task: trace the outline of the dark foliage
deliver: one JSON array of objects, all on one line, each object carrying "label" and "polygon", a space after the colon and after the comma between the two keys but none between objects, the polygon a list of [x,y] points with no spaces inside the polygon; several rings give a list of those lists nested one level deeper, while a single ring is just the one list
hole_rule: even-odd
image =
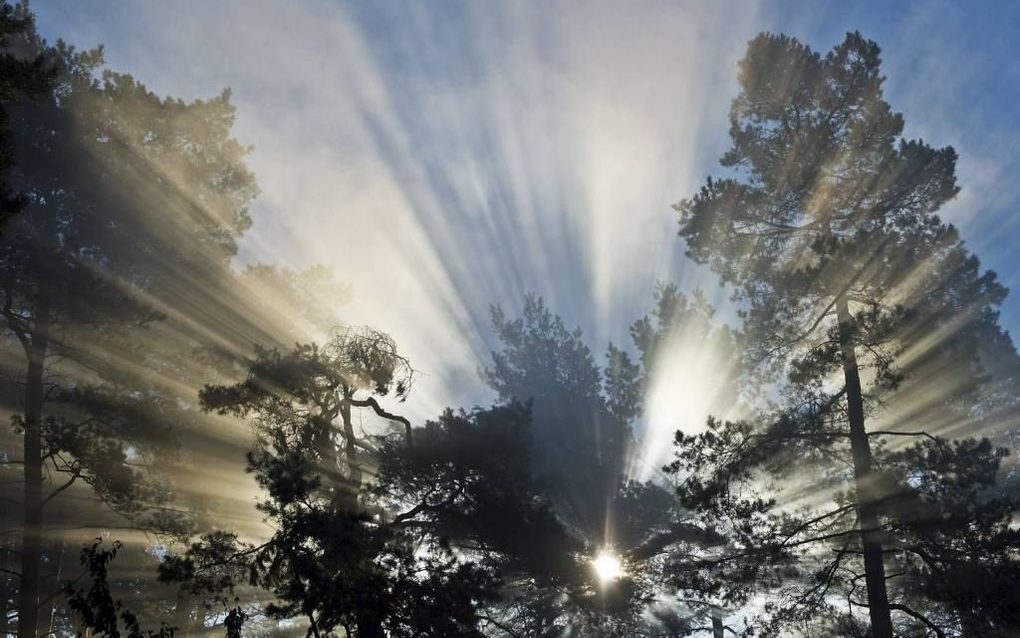
[{"label": "dark foliage", "polygon": [[1005,605],[993,611],[998,596],[975,598],[949,586],[945,578],[965,580],[964,563],[991,583],[1014,571],[1015,535],[1007,526],[1016,502],[989,494],[1004,453],[985,440],[940,438],[944,423],[981,425],[984,382],[980,343],[1000,336],[995,308],[1006,292],[934,212],[956,194],[954,151],[900,138],[904,122],[883,99],[878,46],[855,33],[823,57],[790,37],[764,34],[753,40],[740,67],[740,93],[731,106],[731,148],[721,160],[733,175],[709,181],[693,198],[677,204],[689,256],[715,269],[740,303],[749,372],[759,384],[780,378],[776,406],[745,422],[710,421],[707,431],[696,435],[677,434],[677,460],[667,469],[678,476],[682,501],[724,527],[732,546],[704,560],[702,574],[733,603],[740,604],[755,591],[770,592],[764,613],[750,629],[766,636],[790,626],[832,625],[840,599],[851,619],[855,608],[868,611],[875,636],[891,636],[890,612],[896,612],[896,630],[990,635],[1013,630],[1012,611]]},{"label": "dark foliage", "polygon": [[47,66],[43,55],[38,54],[33,57],[18,49],[14,39],[34,29],[33,17],[23,4],[12,5],[4,1],[0,6],[0,229],[9,218],[23,209],[27,202],[24,194],[13,188],[9,180],[9,173],[14,162],[14,140],[8,109],[10,105],[22,100],[41,96],[48,90],[56,74],[56,69]]},{"label": "dark foliage", "polygon": [[111,590],[108,575],[109,564],[116,556],[121,547],[120,542],[114,542],[110,548],[104,547],[102,539],[96,539],[91,545],[82,549],[80,559],[90,581],[89,588],[85,588],[72,585],[68,587],[68,606],[78,616],[79,626],[86,631],[79,630],[78,636],[91,634],[111,638],[172,638],[175,630],[164,625],[156,630],[143,630],[137,615],[126,606],[123,601],[115,598]]},{"label": "dark foliage", "polygon": [[605,524],[633,439],[629,423],[639,412],[638,370],[623,351],[609,347],[607,369],[600,368],[583,339],[580,330],[568,331],[560,318],[551,313],[540,298],[530,294],[525,299],[522,317],[508,320],[500,307],[492,308],[492,323],[501,346],[492,356],[492,366],[483,371],[484,380],[498,393],[500,401],[530,401],[532,406],[532,454],[536,471],[562,517],[592,544],[604,542]]},{"label": "dark foliage", "polygon": [[[287,355],[259,349],[247,380],[234,386],[207,387],[202,396],[205,408],[249,417],[257,429],[257,445],[248,457],[248,468],[266,495],[258,505],[275,531],[268,541],[256,547],[243,544],[230,534],[214,533],[195,543],[185,555],[169,558],[161,569],[164,580],[181,580],[194,592],[226,607],[232,603],[231,594],[243,582],[273,593],[263,613],[275,619],[300,618],[306,621],[309,635],[324,635],[341,630],[352,636],[434,636],[479,635],[478,606],[492,595],[494,582],[489,571],[457,557],[445,541],[410,523],[419,512],[435,507],[428,494],[404,515],[392,518],[371,493],[363,491],[361,475],[369,455],[349,456],[356,443],[348,416],[351,407],[371,407],[376,413],[395,420],[404,420],[385,411],[374,398],[392,390],[402,398],[410,388],[410,368],[384,334],[367,330],[344,331],[324,347],[300,346]],[[410,450],[412,441],[407,428],[393,445]],[[359,446],[372,452],[373,446],[364,439]]]}]

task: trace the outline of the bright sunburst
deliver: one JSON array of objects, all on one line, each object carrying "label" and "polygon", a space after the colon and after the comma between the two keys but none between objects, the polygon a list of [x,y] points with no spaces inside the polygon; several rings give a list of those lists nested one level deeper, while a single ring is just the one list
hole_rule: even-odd
[{"label": "bright sunburst", "polygon": [[592,566],[598,579],[603,583],[607,583],[618,579],[623,575],[622,564],[617,556],[607,549],[603,549],[592,561]]}]

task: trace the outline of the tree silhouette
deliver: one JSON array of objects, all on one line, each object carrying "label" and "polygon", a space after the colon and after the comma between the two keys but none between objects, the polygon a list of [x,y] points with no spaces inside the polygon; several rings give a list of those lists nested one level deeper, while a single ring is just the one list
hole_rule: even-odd
[{"label": "tree silhouette", "polygon": [[[957,511],[977,530],[965,555],[983,575],[996,574],[1006,556],[991,559],[985,552],[1014,542],[1004,523],[1010,505],[980,497],[994,475],[1002,453],[983,441],[946,442],[922,423],[868,430],[865,418],[880,422],[879,408],[911,399],[966,418],[982,376],[977,346],[982,335],[996,332],[994,307],[1006,292],[963,246],[955,229],[934,213],[956,194],[955,151],[901,138],[903,120],[883,99],[878,45],[853,32],[824,58],[790,37],[764,34],[752,40],[740,65],[740,93],[731,106],[731,147],[721,159],[733,176],[709,180],[693,198],[679,202],[680,232],[691,258],[710,265],[735,290],[750,351],[747,362],[762,381],[783,372],[782,405],[755,422],[711,422],[708,431],[694,437],[677,433],[678,459],[670,468],[686,476],[680,491],[685,502],[719,519],[734,520],[731,531],[745,551],[707,561],[706,566],[744,557],[745,577],[778,587],[779,569],[766,581],[767,569],[808,556],[818,568],[776,598],[769,632],[786,622],[807,622],[841,588],[851,606],[867,607],[874,637],[893,635],[890,611],[899,611],[933,628],[939,625],[903,602],[889,603],[889,583],[910,582],[902,571],[886,572],[887,559],[918,567],[911,573],[938,581],[947,571],[915,542],[917,537],[942,534],[943,548],[965,542],[964,526],[939,519],[969,498],[970,508]],[[759,480],[806,482],[815,500],[802,492],[785,511],[759,489]],[[955,625],[971,631],[974,608],[956,609]],[[982,627],[1001,630],[1000,621],[988,617]],[[923,442],[904,448],[904,440],[916,437]],[[862,559],[863,574],[847,566]],[[914,374],[922,384],[904,384]]]},{"label": "tree silhouette", "polygon": [[533,456],[536,474],[550,486],[550,497],[563,517],[593,544],[608,543],[606,524],[632,442],[632,434],[629,423],[639,412],[638,370],[623,350],[609,346],[607,367],[603,371],[596,363],[579,330],[568,331],[559,317],[553,315],[538,296],[527,295],[521,318],[508,320],[500,307],[492,308],[492,323],[501,346],[492,356],[492,366],[483,370],[483,378],[498,394],[500,401],[532,401]]},{"label": "tree silhouette", "polygon": [[[305,618],[311,636],[342,629],[352,635],[480,635],[494,632],[515,635],[556,635],[568,628],[594,636],[662,625],[642,617],[654,596],[657,571],[641,570],[600,586],[589,563],[604,542],[592,540],[555,506],[563,485],[549,484],[535,466],[531,406],[512,399],[490,409],[446,413],[418,428],[382,407],[381,400],[391,393],[402,399],[410,387],[411,369],[386,336],[373,330],[346,328],[327,344],[299,346],[287,353],[259,348],[242,383],[208,387],[201,393],[204,408],[246,418],[256,429],[256,445],[248,457],[248,467],[265,493],[259,506],[275,531],[263,545],[244,544],[228,531],[210,533],[164,563],[161,576],[226,613],[238,606],[238,589],[253,585],[273,594],[248,616],[265,614],[274,619]],[[689,541],[700,529],[677,523],[676,502],[661,486],[631,485],[616,490],[616,540],[629,563],[637,566],[661,557],[660,548]],[[394,433],[353,437],[343,406],[367,409],[400,426]],[[594,497],[606,497],[600,484]]]},{"label": "tree silhouette", "polygon": [[115,598],[109,579],[109,569],[111,561],[116,557],[122,546],[116,542],[108,550],[103,545],[102,539],[98,539],[81,551],[80,561],[87,571],[90,581],[88,588],[72,585],[68,587],[69,593],[68,602],[71,610],[79,616],[81,626],[101,636],[112,638],[119,638],[122,634],[129,638],[172,638],[174,633],[173,629],[164,625],[157,630],[143,630],[138,615],[126,606],[123,600]]},{"label": "tree silhouette", "polygon": [[[263,433],[267,438],[260,439],[260,445],[267,450],[277,444],[283,424],[290,424],[294,436],[305,437],[286,443],[296,449],[304,447],[313,450],[323,464],[317,471],[333,492],[335,500],[356,499],[362,487],[363,468],[358,449],[366,447],[366,438],[355,433],[351,410],[369,408],[380,416],[402,425],[406,444],[412,445],[411,424],[406,418],[387,412],[376,399],[392,392],[399,401],[404,399],[412,386],[413,372],[407,360],[398,353],[395,344],[388,335],[369,328],[339,328],[331,340],[321,347],[314,345],[299,346],[289,353],[258,348],[247,379],[239,384],[205,388],[200,396],[204,409],[242,417],[257,414],[257,422],[269,421],[273,429]],[[342,443],[343,457],[338,460],[334,448]],[[339,419],[342,428],[339,433],[334,431],[333,423]]]},{"label": "tree silhouette", "polygon": [[24,196],[12,188],[9,182],[9,172],[14,161],[14,147],[8,105],[29,98],[40,96],[47,92],[56,70],[46,67],[42,54],[28,59],[13,47],[12,38],[34,28],[33,17],[22,4],[12,5],[4,1],[0,6],[0,229],[6,223],[7,219],[21,210],[25,204]]},{"label": "tree silhouette", "polygon": [[482,627],[513,634],[547,635],[557,624],[568,604],[554,599],[591,597],[590,582],[578,557],[585,550],[582,542],[572,536],[540,493],[532,477],[530,428],[531,414],[527,405],[513,402],[503,406],[458,413],[450,410],[416,430],[413,449],[391,441],[381,452],[378,481],[373,489],[380,503],[392,502],[392,523],[440,539],[488,572],[501,595],[491,597],[479,612]]},{"label": "tree silhouette", "polygon": [[[666,572],[675,559],[703,547],[718,545],[722,539],[685,510],[660,482],[639,483],[626,476],[633,454],[631,423],[641,412],[651,373],[661,359],[676,355],[674,339],[683,329],[698,334],[698,339],[732,355],[733,341],[728,331],[715,329],[704,303],[689,303],[673,286],[661,286],[651,315],[635,323],[631,330],[641,361],[633,362],[625,350],[609,345],[604,368],[597,365],[579,330],[571,332],[534,294],[526,297],[521,318],[509,320],[499,308],[493,310],[493,323],[501,348],[493,353],[493,365],[482,374],[499,395],[501,406],[528,400],[533,414],[528,434],[528,470],[532,483],[522,494],[541,498],[569,537],[557,541],[555,535],[545,542],[579,551],[584,558],[574,565],[572,579],[546,583],[527,571],[516,577],[535,584],[522,595],[527,604],[510,599],[532,614],[518,629],[526,636],[577,630],[585,635],[613,635],[692,631],[712,607],[707,592],[696,592],[677,602]],[[623,575],[612,582],[598,582],[588,563],[608,548],[623,562]]]},{"label": "tree silhouette", "polygon": [[[255,192],[251,175],[243,166],[244,149],[229,137],[232,110],[227,97],[190,104],[157,98],[128,76],[105,73],[101,81],[94,78],[101,64],[101,51],[76,52],[62,43],[50,47],[27,22],[22,31],[9,37],[10,47],[56,71],[50,89],[36,100],[22,100],[6,108],[16,154],[8,176],[22,196],[24,212],[9,221],[0,251],[0,278],[5,335],[14,337],[25,358],[22,415],[14,423],[23,436],[24,504],[19,582],[19,635],[35,636],[40,602],[40,562],[43,556],[43,507],[75,481],[85,481],[122,512],[139,511],[141,498],[158,496],[158,491],[141,485],[138,466],[158,456],[165,432],[158,420],[145,427],[137,418],[176,418],[173,399],[118,373],[119,361],[137,359],[137,342],[124,335],[162,318],[144,294],[186,261],[187,250],[221,254],[221,260],[233,254],[235,235],[249,224],[245,204]],[[188,215],[160,215],[181,199],[177,180],[184,180],[208,204]],[[63,473],[67,482],[45,493],[46,476]],[[174,229],[161,229],[155,220],[178,220]]]},{"label": "tree silhouette", "polygon": [[[420,445],[407,420],[384,409],[378,399],[391,393],[400,400],[409,392],[413,373],[388,336],[373,330],[347,328],[323,346],[299,346],[287,354],[259,348],[246,381],[230,386],[210,386],[201,393],[204,408],[249,418],[257,430],[256,446],[248,456],[248,467],[265,493],[259,507],[275,530],[269,540],[259,546],[242,545],[234,535],[223,532],[206,535],[182,555],[169,557],[162,569],[164,579],[182,581],[193,590],[229,607],[231,592],[244,581],[270,590],[276,599],[263,609],[273,619],[304,618],[310,635],[319,636],[341,629],[351,636],[437,636],[478,635],[477,607],[493,593],[490,572],[454,556],[445,540],[427,533],[417,516],[435,509],[443,483],[432,484],[424,493],[366,489],[363,480],[368,460],[378,465],[380,451],[367,435],[355,435],[349,414],[353,408],[370,408],[375,414],[404,426],[386,446],[392,454],[417,454]],[[396,516],[385,505],[411,500],[414,506]],[[393,485],[398,481],[385,479],[380,484]]]}]

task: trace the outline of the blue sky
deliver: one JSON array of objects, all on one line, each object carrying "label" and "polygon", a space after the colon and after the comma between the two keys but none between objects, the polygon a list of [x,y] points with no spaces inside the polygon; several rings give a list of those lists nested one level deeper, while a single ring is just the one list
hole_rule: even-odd
[{"label": "blue sky", "polygon": [[341,312],[354,323],[369,323],[391,332],[426,373],[416,410],[432,415],[445,403],[468,405],[480,399],[476,372],[489,348],[487,309],[492,302],[518,308],[524,291],[538,291],[571,324],[582,325],[596,350],[626,339],[627,326],[646,311],[657,279],[704,287],[721,306],[726,300],[706,273],[683,260],[670,204],[688,195],[713,171],[727,142],[726,110],[736,89],[735,70],[747,40],[762,30],[786,32],[825,52],[854,29],[882,45],[888,101],[906,116],[907,135],[958,149],[961,196],[944,211],[987,265],[1015,292],[1003,307],[1003,323],[1015,334],[1020,328],[1020,268],[1017,259],[1020,151],[1020,3],[1008,2],[444,2],[284,2],[264,0],[46,0],[32,3],[43,35],[86,47],[103,42],[109,67],[134,74],[156,92],[188,99],[213,95],[229,85],[238,108],[237,137],[256,148],[250,159],[264,193],[254,208],[255,225],[244,242],[242,258],[296,265],[325,262],[354,287],[352,300]]}]

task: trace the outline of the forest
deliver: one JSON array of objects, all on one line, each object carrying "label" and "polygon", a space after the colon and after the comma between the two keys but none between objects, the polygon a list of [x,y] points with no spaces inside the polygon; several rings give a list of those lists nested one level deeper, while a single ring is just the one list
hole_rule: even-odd
[{"label": "forest", "polygon": [[[483,298],[488,349],[467,385],[486,389],[487,403],[440,406],[425,417],[407,408],[444,355],[443,343],[415,359],[384,327],[347,321],[348,280],[330,267],[244,260],[241,245],[261,220],[251,213],[261,191],[230,89],[195,101],[157,95],[140,79],[107,67],[102,48],[82,49],[42,37],[28,4],[0,1],[0,421],[0,635],[22,638],[49,636],[564,637],[799,636],[1020,637],[1020,472],[1010,454],[1020,440],[1020,361],[1000,311],[1008,290],[941,212],[962,190],[955,148],[905,134],[906,118],[888,100],[880,44],[853,30],[822,52],[792,36],[762,31],[732,60],[726,147],[717,164],[698,167],[698,188],[673,192],[671,253],[710,275],[727,303],[664,272],[643,306],[631,308],[625,343],[598,342],[568,320],[574,310],[533,290],[512,304]],[[665,412],[669,437],[655,443],[645,426],[655,396],[689,396],[665,373],[678,367],[696,377],[706,416]],[[647,472],[634,469],[651,446],[664,458]]]}]

